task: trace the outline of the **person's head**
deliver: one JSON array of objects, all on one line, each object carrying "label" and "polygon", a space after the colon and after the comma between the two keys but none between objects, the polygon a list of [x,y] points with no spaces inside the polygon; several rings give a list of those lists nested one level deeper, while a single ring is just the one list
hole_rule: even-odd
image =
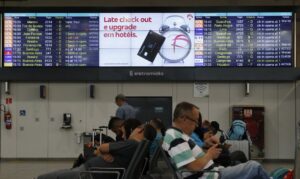
[{"label": "person's head", "polygon": [[121,106],[125,101],[126,103],[126,99],[125,95],[121,94],[118,94],[115,98],[115,102],[117,106]]},{"label": "person's head", "polygon": [[202,126],[202,116],[201,112],[199,112],[198,123],[199,121],[199,126],[197,126],[201,128]]},{"label": "person's head", "polygon": [[128,139],[133,130],[142,124],[140,120],[134,119],[129,119],[125,120],[125,121],[122,127],[122,131],[123,135],[122,137],[124,140]]},{"label": "person's head", "polygon": [[202,128],[210,128],[211,126],[210,122],[208,120],[204,120],[202,123]]},{"label": "person's head", "polygon": [[213,131],[214,135],[219,131],[221,131],[219,127],[219,123],[216,121],[212,121],[211,123],[211,127]]},{"label": "person's head", "polygon": [[199,124],[198,122],[199,118],[199,108],[193,104],[186,102],[182,102],[178,104],[177,104],[174,111],[173,119],[175,126],[179,128],[185,133],[189,135],[192,134],[192,133]]},{"label": "person's head", "polygon": [[163,136],[165,134],[165,130],[166,130],[164,125],[162,121],[158,118],[157,117],[150,120],[150,125],[151,125],[155,128],[157,132],[161,132]]},{"label": "person's head", "polygon": [[203,139],[202,124],[202,117],[201,112],[199,112],[198,123],[199,124],[197,128],[196,126],[196,130],[195,128],[194,133],[196,133],[199,137]]},{"label": "person's head", "polygon": [[213,136],[214,136],[214,129],[212,127],[208,127],[210,128],[206,128],[208,129],[204,131],[203,138],[205,140]]},{"label": "person's head", "polygon": [[122,131],[121,129],[123,125],[124,121],[124,120],[117,117],[111,117],[111,118],[108,125],[108,129],[109,129],[115,133],[117,135],[122,135]]},{"label": "person's head", "polygon": [[146,139],[150,141],[153,141],[155,139],[156,135],[156,131],[154,127],[152,125],[148,124],[142,124],[144,125],[140,125],[133,130],[129,137],[129,139],[133,139],[139,141]]}]

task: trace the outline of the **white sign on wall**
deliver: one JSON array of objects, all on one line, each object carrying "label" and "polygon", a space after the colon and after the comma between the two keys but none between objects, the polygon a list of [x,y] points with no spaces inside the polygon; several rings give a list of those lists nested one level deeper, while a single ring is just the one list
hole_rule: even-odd
[{"label": "white sign on wall", "polygon": [[209,96],[209,84],[207,83],[201,83],[195,82],[194,85],[194,97],[205,97]]}]

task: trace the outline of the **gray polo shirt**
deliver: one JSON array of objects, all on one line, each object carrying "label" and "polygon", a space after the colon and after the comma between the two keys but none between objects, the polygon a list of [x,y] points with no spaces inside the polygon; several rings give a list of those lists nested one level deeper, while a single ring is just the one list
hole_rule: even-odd
[{"label": "gray polo shirt", "polygon": [[122,119],[125,119],[126,120],[130,118],[134,118],[135,120],[136,116],[136,112],[137,114],[136,108],[135,110],[132,106],[125,102],[124,104],[117,109],[116,113],[116,117],[118,117]]}]

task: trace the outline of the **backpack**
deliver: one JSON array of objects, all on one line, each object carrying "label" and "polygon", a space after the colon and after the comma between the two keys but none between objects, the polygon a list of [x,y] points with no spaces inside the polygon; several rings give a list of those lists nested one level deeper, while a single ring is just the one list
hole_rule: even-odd
[{"label": "backpack", "polygon": [[234,120],[232,123],[232,125],[227,135],[229,140],[240,140],[247,139],[246,128],[246,123],[244,121],[240,120]]},{"label": "backpack", "polygon": [[289,169],[281,167],[279,168],[278,168],[272,171],[270,175],[270,177],[272,177],[274,179],[284,179],[285,175],[287,175],[289,173]]}]

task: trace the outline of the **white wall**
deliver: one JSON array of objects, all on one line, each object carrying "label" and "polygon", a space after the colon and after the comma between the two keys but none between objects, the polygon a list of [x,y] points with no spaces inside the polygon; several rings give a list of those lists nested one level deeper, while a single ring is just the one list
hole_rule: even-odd
[{"label": "white wall", "polygon": [[300,117],[299,119],[300,114],[300,110],[297,109],[299,109],[300,101],[300,83],[299,81],[295,84],[297,85],[296,90],[296,122],[295,128],[296,128],[295,132],[297,136],[297,140],[295,146],[296,144],[296,151],[297,149],[295,156],[295,170],[294,168],[295,174],[293,175],[297,177],[300,176],[300,124]]},{"label": "white wall", "polygon": [[[82,143],[77,144],[75,133],[79,133],[96,128],[101,125],[107,125],[110,116],[114,115],[117,106],[113,103],[115,95],[121,92],[129,96],[171,96],[173,99],[173,109],[178,102],[185,101],[191,102],[199,106],[204,119],[215,120],[219,122],[223,129],[229,129],[230,107],[234,105],[259,105],[265,107],[265,158],[270,159],[293,159],[295,147],[295,129],[294,125],[296,117],[299,113],[296,109],[300,104],[296,105],[296,93],[299,93],[299,87],[295,90],[296,84],[292,82],[287,83],[250,83],[250,95],[245,96],[244,83],[209,83],[209,97],[199,98],[193,96],[193,83],[93,83],[95,86],[95,99],[89,97],[89,87],[90,83],[11,83],[11,95],[5,94],[2,88],[2,103],[5,103],[5,98],[12,97],[12,103],[9,107],[12,113],[13,119],[13,128],[6,131],[3,120],[1,120],[1,158],[69,158],[76,157],[82,150]],[[63,113],[71,113],[73,128],[68,130],[60,128],[62,124]],[[39,89],[40,85],[45,85],[47,90],[46,100],[39,97]],[[26,110],[26,116],[20,116],[20,110]]]}]

